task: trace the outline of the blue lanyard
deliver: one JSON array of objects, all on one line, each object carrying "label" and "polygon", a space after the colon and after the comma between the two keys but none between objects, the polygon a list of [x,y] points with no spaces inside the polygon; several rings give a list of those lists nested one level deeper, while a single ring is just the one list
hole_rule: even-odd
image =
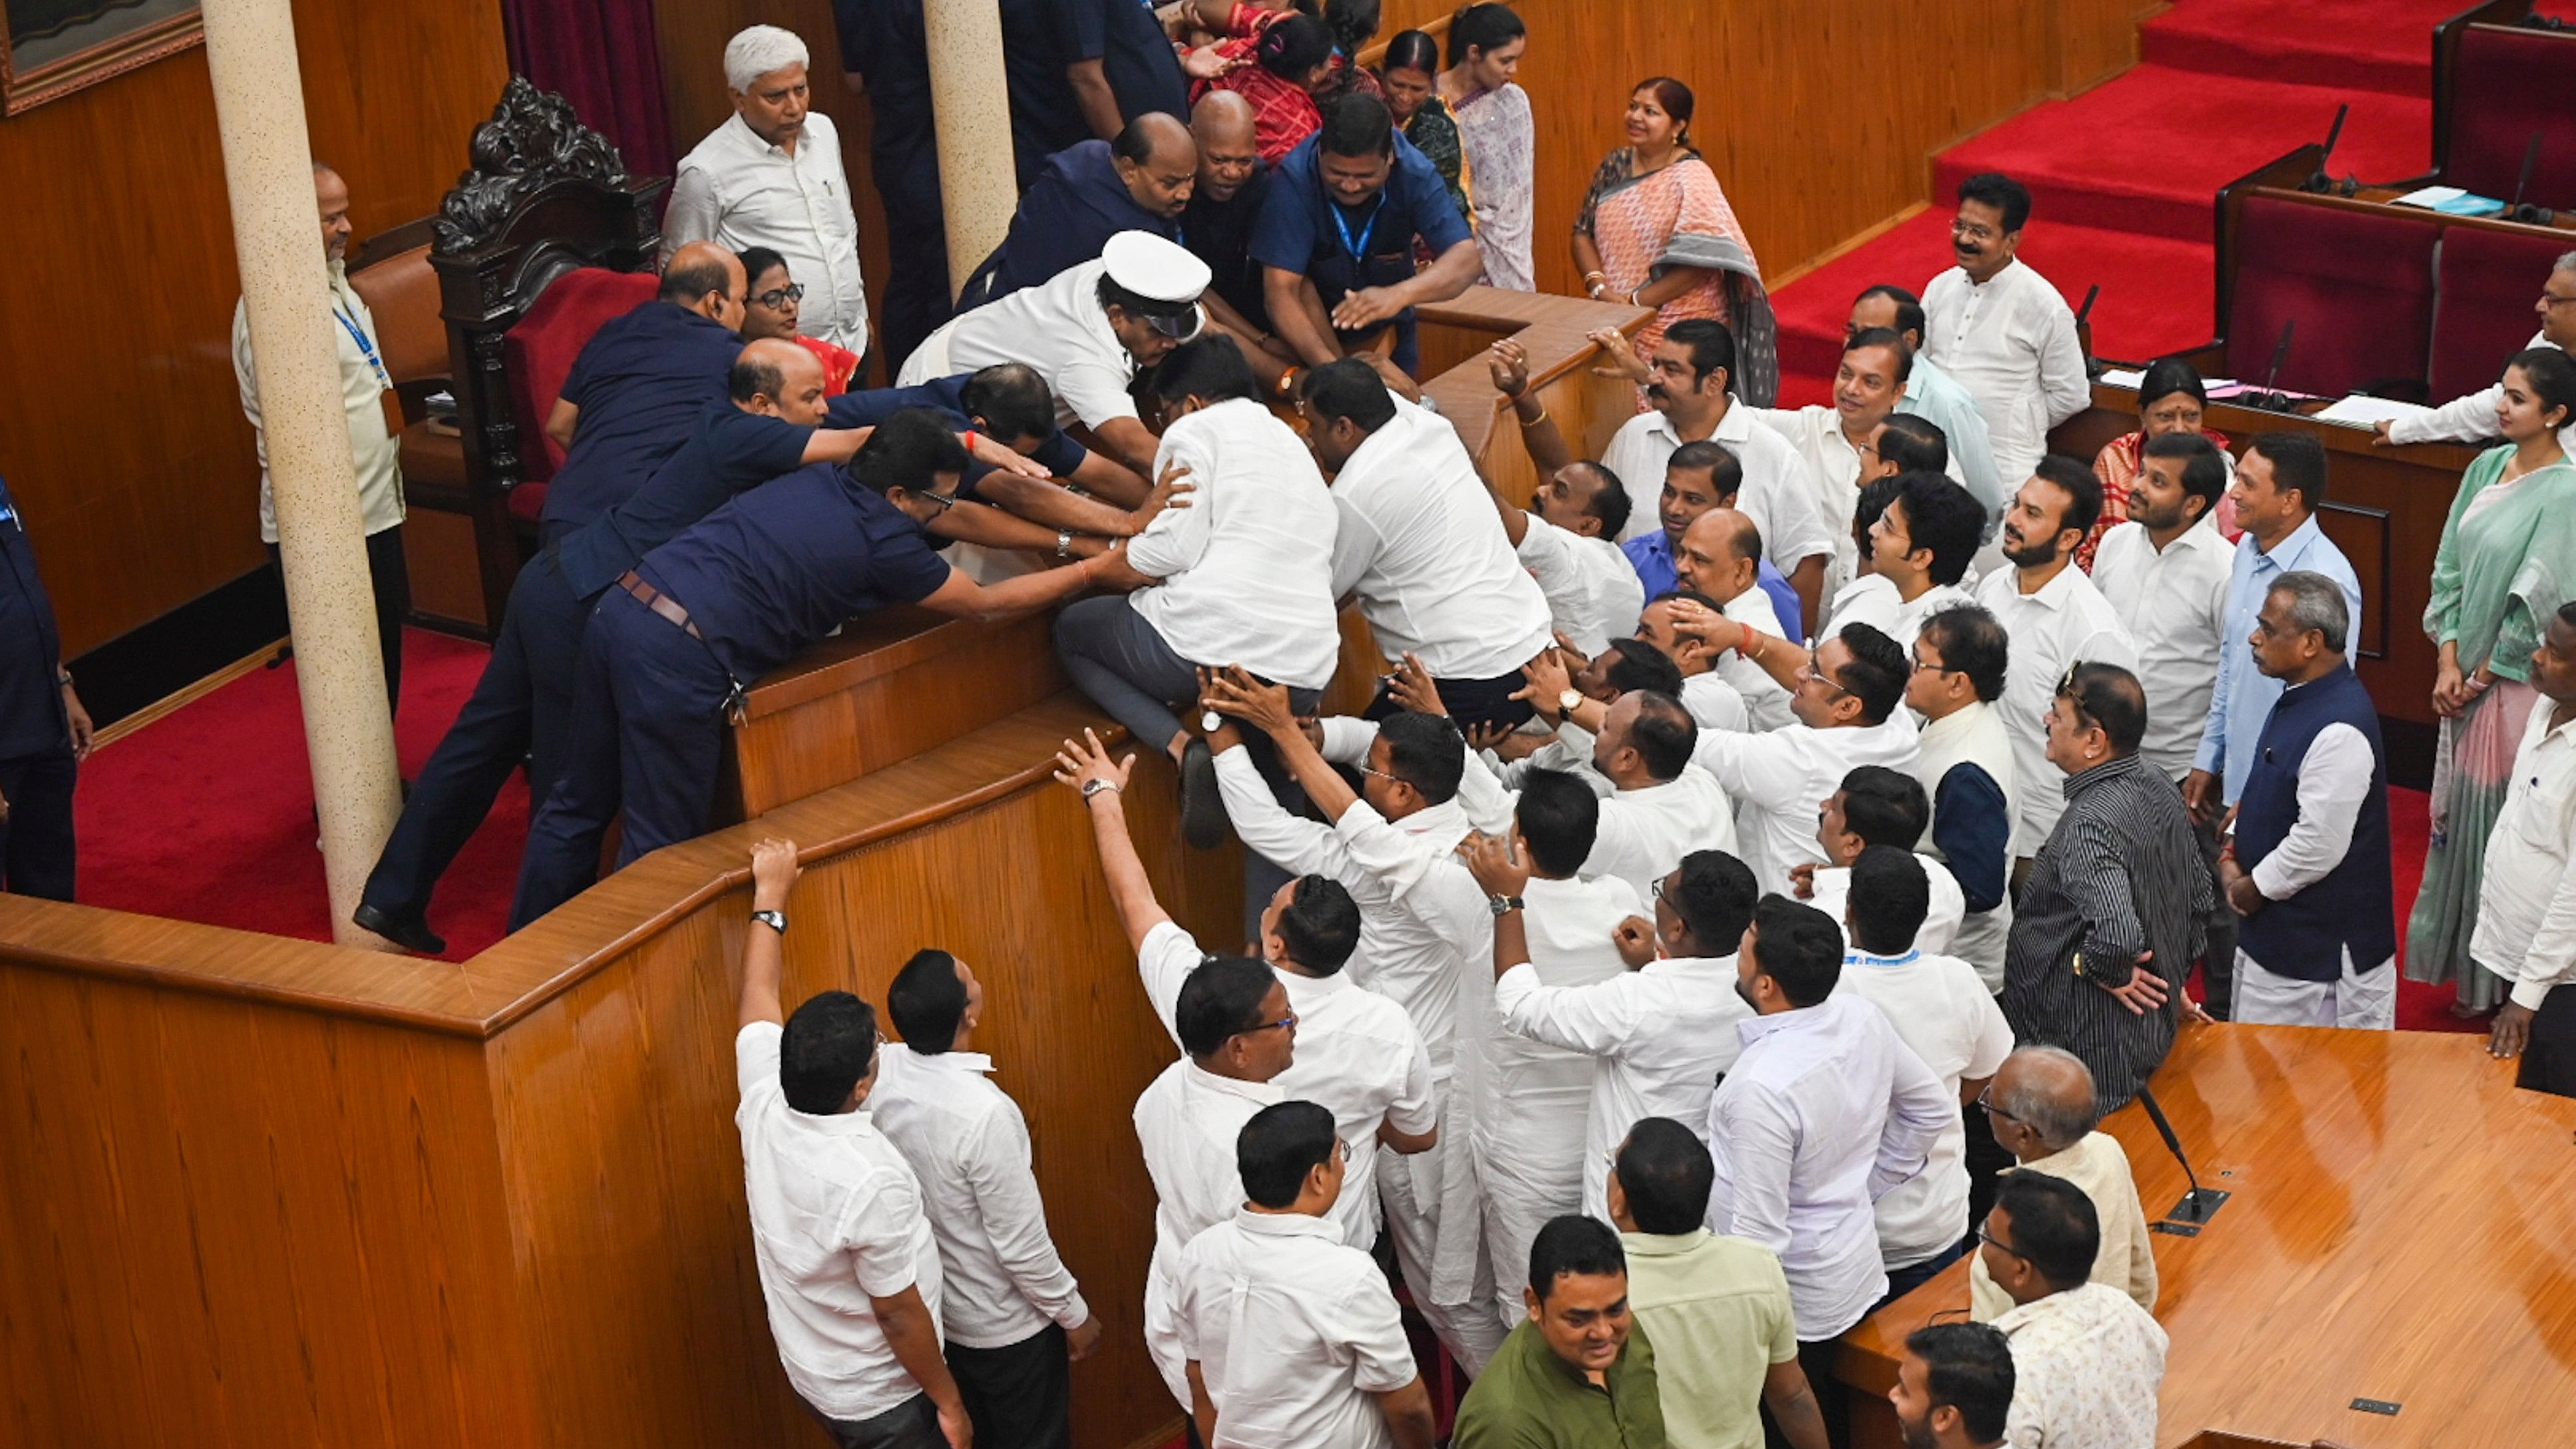
[{"label": "blue lanyard", "polygon": [[1364,262],[1366,249],[1373,235],[1375,225],[1380,218],[1387,197],[1382,189],[1367,221],[1355,242],[1339,205],[1327,198],[1327,206],[1345,247],[1355,263]]},{"label": "blue lanyard", "polygon": [[389,376],[379,359],[375,348],[363,329],[334,303],[333,314],[361,349],[364,359],[374,371],[384,388],[392,388]]}]

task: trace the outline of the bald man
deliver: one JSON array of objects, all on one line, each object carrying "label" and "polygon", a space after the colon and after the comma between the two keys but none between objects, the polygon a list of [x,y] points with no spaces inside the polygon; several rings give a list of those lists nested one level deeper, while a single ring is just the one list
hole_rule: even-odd
[{"label": "bald man", "polygon": [[[1765,544],[1750,515],[1728,507],[1714,507],[1693,520],[1672,552],[1679,587],[1716,601],[1724,616],[1769,638],[1777,648],[1786,635],[1768,594],[1759,585],[1759,569]],[[1714,672],[1741,696],[1753,730],[1776,730],[1792,723],[1791,693],[1757,662],[1728,649],[1714,667]]]},{"label": "bald man", "polygon": [[[401,629],[409,610],[408,576],[402,539],[406,507],[398,444],[385,401],[392,387],[372,314],[347,279],[345,257],[353,232],[348,184],[331,166],[316,162],[312,170],[324,247],[343,402],[364,530],[389,708],[398,706],[402,660]],[[263,414],[245,304],[237,303],[232,330],[233,357],[241,404],[255,434],[255,444],[262,469],[259,499],[259,529],[273,561],[278,557],[278,535],[265,440]]]},{"label": "bald man", "polygon": [[[2058,1047],[2026,1046],[2009,1055],[1979,1100],[1998,1144],[2010,1152],[2020,1170],[2047,1174],[2073,1183],[2095,1203],[2102,1241],[2089,1279],[2126,1293],[2151,1312],[2158,1296],[2158,1278],[2146,1221],[2125,1153],[2117,1140],[2095,1129],[2100,1114],[2091,1071],[2081,1059]],[[1971,1254],[1970,1278],[1973,1321],[1991,1321],[2014,1306],[2010,1297],[1986,1272],[1981,1255]],[[1992,1204],[1991,1182],[1979,1184],[1986,1207]],[[1985,1221],[1979,1204],[1972,1202],[1973,1222]]]},{"label": "bald man", "polygon": [[1239,92],[1213,89],[1193,106],[1190,124],[1198,155],[1197,184],[1182,218],[1182,242],[1209,266],[1213,281],[1202,299],[1216,324],[1259,352],[1247,353],[1258,369],[1266,355],[1282,368],[1295,363],[1293,351],[1271,334],[1259,266],[1249,256],[1252,229],[1271,183],[1272,171],[1258,154],[1254,108]]},{"label": "bald man", "polygon": [[543,542],[552,545],[622,501],[663,465],[690,436],[700,411],[725,397],[728,373],[741,349],[747,278],[736,254],[710,241],[680,246],[667,261],[657,296],[602,326],[582,349],[551,408],[543,431],[564,454],[548,483],[541,516]]},{"label": "bald man", "polygon": [[1069,267],[1099,258],[1110,236],[1138,229],[1180,241],[1180,219],[1195,187],[1200,161],[1190,129],[1174,116],[1153,111],[1128,122],[1113,140],[1086,140],[1055,154],[1021,200],[1004,243],[981,265],[962,291],[958,310],[965,311],[1048,280]]},{"label": "bald man", "polygon": [[812,353],[792,342],[771,339],[740,346],[727,374],[727,399],[692,414],[687,440],[632,495],[532,558],[517,577],[489,660],[473,695],[419,776],[355,910],[355,923],[409,950],[438,955],[445,945],[427,926],[426,909],[437,880],[484,818],[501,786],[523,757],[528,761],[532,811],[565,771],[574,678],[584,626],[598,597],[645,556],[741,491],[811,463],[847,461],[869,430],[825,430],[824,369]]}]

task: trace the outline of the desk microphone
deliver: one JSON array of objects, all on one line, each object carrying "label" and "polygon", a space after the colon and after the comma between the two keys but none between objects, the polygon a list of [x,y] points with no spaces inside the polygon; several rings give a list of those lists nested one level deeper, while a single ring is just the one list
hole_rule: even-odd
[{"label": "desk microphone", "polygon": [[2100,284],[2092,284],[2082,305],[2075,311],[2074,322],[2080,338],[2084,344],[2084,363],[2088,379],[2098,379],[2108,367],[2095,355],[2087,325],[2090,311],[2098,300],[2101,290]]},{"label": "desk microphone", "polygon": [[2534,204],[2526,204],[2523,200],[2533,175],[2542,140],[2541,134],[2535,131],[2530,138],[2513,197],[2504,214],[2510,221],[2547,226],[2554,222],[2554,211]]},{"label": "desk microphone", "polygon": [[2142,1084],[2137,1099],[2166,1145],[2185,1172],[2190,1188],[2182,1200],[2155,1226],[2156,1230],[2194,1237],[2201,1226],[2206,1225],[2231,1195],[2226,1190],[2201,1188],[2174,1129],[2150,1090]]},{"label": "desk microphone", "polygon": [[2286,413],[2295,411],[2294,401],[2276,389],[2277,379],[2290,349],[2295,327],[2295,319],[2287,319],[2284,323],[2268,368],[2263,388],[2243,394],[2241,400],[2253,408]]},{"label": "desk microphone", "polygon": [[2316,170],[2298,188],[2304,193],[2353,197],[2361,187],[2357,176],[2348,175],[2338,180],[2332,177],[2326,168],[2349,114],[2349,104],[2343,104],[2339,109],[2319,156]]}]

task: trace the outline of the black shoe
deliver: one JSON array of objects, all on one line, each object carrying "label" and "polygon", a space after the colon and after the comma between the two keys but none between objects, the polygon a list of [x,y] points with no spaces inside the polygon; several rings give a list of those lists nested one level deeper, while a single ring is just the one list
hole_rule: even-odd
[{"label": "black shoe", "polygon": [[413,953],[431,956],[443,955],[447,944],[430,930],[421,918],[398,919],[363,901],[353,911],[352,919],[355,924]]},{"label": "black shoe", "polygon": [[1187,743],[1180,767],[1182,827],[1185,841],[1194,850],[1213,850],[1224,842],[1228,825],[1211,752],[1203,738],[1193,737]]}]

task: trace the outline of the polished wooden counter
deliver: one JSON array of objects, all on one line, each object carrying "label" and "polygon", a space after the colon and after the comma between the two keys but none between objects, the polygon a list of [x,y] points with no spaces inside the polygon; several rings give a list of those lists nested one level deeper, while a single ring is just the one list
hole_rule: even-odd
[{"label": "polished wooden counter", "polygon": [[[2154,1312],[2171,1337],[2157,1444],[2183,1447],[2207,1428],[2304,1444],[2322,1437],[2359,1449],[2494,1449],[2570,1442],[2567,1413],[2576,1403],[2576,1101],[2514,1089],[2512,1064],[2490,1059],[2476,1035],[2223,1025],[2187,1028],[2152,1084],[2203,1183],[2233,1194],[2198,1237],[2155,1235],[2161,1297]],[[1855,1395],[1855,1449],[1899,1443],[1884,1398],[1904,1334],[1928,1322],[1965,1316],[1966,1262],[1871,1317],[1846,1337],[1837,1374]],[[2171,1211],[2188,1184],[2141,1108],[2132,1103],[2104,1123],[2127,1150],[2150,1219]],[[2401,1405],[2394,1417],[2352,1409],[2362,1397]]]}]

